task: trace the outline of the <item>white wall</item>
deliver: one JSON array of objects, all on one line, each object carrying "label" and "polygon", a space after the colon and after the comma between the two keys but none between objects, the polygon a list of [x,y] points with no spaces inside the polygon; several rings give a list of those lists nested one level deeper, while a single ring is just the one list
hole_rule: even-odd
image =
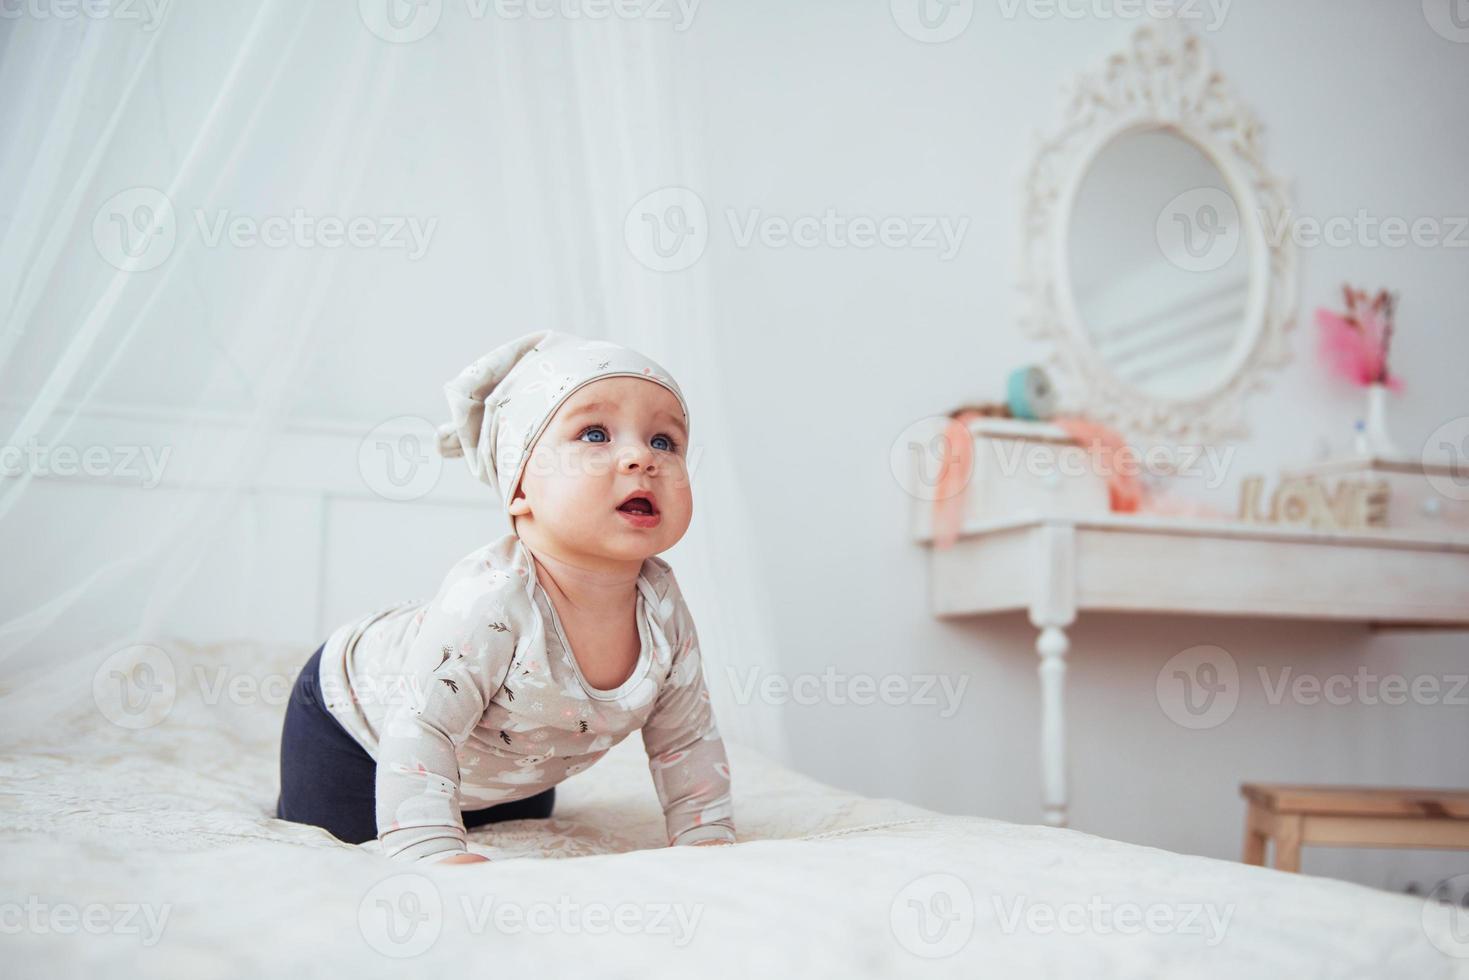
[{"label": "white wall", "polygon": [[[1013,326],[1019,180],[1032,132],[1055,119],[1060,83],[1126,41],[1131,22],[1003,17],[1004,5],[977,4],[968,30],[947,44],[920,44],[897,29],[885,1],[705,4],[672,46],[679,68],[666,79],[696,111],[684,122],[711,222],[708,250],[691,273],[650,273],[624,254],[620,221],[632,199],[596,216],[570,208],[550,241],[597,236],[622,271],[656,292],[697,271],[713,289],[716,340],[734,409],[729,456],[743,477],[786,673],[940,674],[968,685],[952,718],[929,706],[788,705],[785,715],[799,769],[837,785],[947,811],[1030,822],[1038,815],[1036,682],[1032,631],[1019,617],[943,623],[926,614],[925,552],[907,538],[909,502],[889,471],[889,447],[911,421],[997,394],[1007,371],[1040,353]],[[386,264],[359,316],[332,327],[294,417],[250,500],[197,578],[191,629],[202,639],[254,637],[314,647],[335,624],[384,602],[431,592],[450,561],[503,530],[492,504],[458,463],[446,465],[438,491],[418,503],[388,504],[364,486],[356,458],[365,431],[407,413],[440,420],[442,383],[470,359],[513,334],[549,324],[594,332],[600,325],[577,297],[556,297],[553,311],[526,278],[520,213],[481,184],[485,135],[443,101],[476,97],[421,85],[406,57],[390,124],[403,144],[377,167],[392,210],[439,217],[434,249],[416,264]],[[1236,858],[1242,830],[1241,780],[1455,784],[1469,783],[1469,710],[1453,707],[1269,705],[1256,668],[1445,675],[1469,671],[1463,635],[1372,635],[1355,628],[1177,618],[1084,617],[1074,631],[1069,692],[1074,827],[1107,836],[1219,857]],[[1240,94],[1265,123],[1269,166],[1294,180],[1292,198],[1303,215],[1469,215],[1469,133],[1461,102],[1469,84],[1469,48],[1432,33],[1415,2],[1239,0],[1207,42]],[[1415,448],[1439,424],[1469,410],[1462,373],[1469,356],[1469,249],[1303,249],[1296,359],[1249,408],[1256,436],[1239,448],[1230,479],[1309,459],[1323,440],[1345,445],[1360,399],[1327,378],[1314,357],[1309,310],[1335,301],[1341,280],[1403,291],[1395,364],[1409,383],[1393,414],[1401,441]],[[830,208],[848,216],[940,215],[969,221],[960,252],[947,262],[928,250],[737,247],[726,210],[794,218]],[[1228,648],[1248,679],[1238,712],[1220,729],[1189,733],[1169,723],[1153,700],[1156,671],[1173,653],[1203,642]],[[1308,851],[1305,870],[1393,886],[1466,870],[1464,856]],[[246,552],[261,566],[253,592],[219,597],[208,583]],[[513,24],[496,43],[556,25]],[[552,57],[533,66],[551,84],[563,67]]]},{"label": "white wall", "polygon": [[[735,248],[728,227],[715,220],[710,248],[728,375],[746,382],[734,452],[760,484],[752,503],[777,602],[777,632],[793,672],[952,673],[971,677],[961,711],[947,720],[925,707],[790,706],[788,725],[804,770],[866,793],[898,796],[945,811],[1033,821],[1038,811],[1033,633],[1019,617],[950,624],[925,615],[925,554],[906,539],[907,499],[888,473],[888,447],[912,420],[999,392],[1005,373],[1036,355],[1013,326],[1019,180],[1033,131],[1058,118],[1059,84],[1127,40],[1128,23],[1004,20],[997,4],[976,4],[973,23],[955,41],[931,46],[908,40],[885,15],[885,3],[747,3],[706,7],[688,40],[710,110],[698,130],[715,152],[710,210],[758,208],[791,218],[833,207],[848,215],[966,215],[972,222],[960,256],[945,264],[931,252]],[[1467,707],[1269,706],[1256,669],[1289,666],[1297,673],[1464,674],[1469,668],[1464,635],[1374,636],[1356,628],[1216,619],[1083,617],[1073,634],[1069,697],[1074,827],[1108,836],[1227,858],[1238,857],[1243,809],[1236,790],[1242,779],[1466,785]],[[1431,32],[1416,3],[1238,2],[1207,43],[1240,95],[1264,122],[1269,166],[1293,180],[1292,199],[1302,215],[1469,215],[1469,131],[1461,101],[1469,85],[1469,48]],[[1436,426],[1469,410],[1462,369],[1469,358],[1469,249],[1302,249],[1301,324],[1294,337],[1295,360],[1250,407],[1255,437],[1238,450],[1229,481],[1313,457],[1322,438],[1346,445],[1360,399],[1325,376],[1315,356],[1310,310],[1336,303],[1341,281],[1402,290],[1396,364],[1409,385],[1393,411],[1401,443],[1416,450]],[[1201,642],[1222,645],[1238,659],[1247,683],[1237,714],[1215,731],[1185,732],[1165,719],[1154,700],[1155,673],[1172,654]],[[1319,851],[1306,854],[1305,869],[1383,884],[1465,870],[1465,856]]]}]

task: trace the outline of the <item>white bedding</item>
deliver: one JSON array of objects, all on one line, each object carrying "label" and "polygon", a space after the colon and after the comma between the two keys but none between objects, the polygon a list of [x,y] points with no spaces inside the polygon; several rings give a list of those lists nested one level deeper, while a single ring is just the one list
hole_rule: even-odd
[{"label": "white bedding", "polygon": [[0,762],[0,849],[4,971],[7,976],[292,977],[427,976],[434,967],[501,977],[697,976],[1214,977],[1469,977],[1469,960],[1446,955],[1455,939],[1420,900],[1342,883],[1128,845],[1076,832],[941,814],[891,800],[863,798],[804,778],[738,745],[730,746],[740,843],[732,847],[668,848],[639,739],[631,737],[595,766],[560,786],[554,819],[503,824],[472,834],[472,847],[497,859],[491,864],[410,870],[311,828],[273,820],[282,700],[305,652],[238,645],[171,651],[178,694],[166,718],[138,731],[114,725],[97,706],[90,676],[58,681],[46,728],[26,730],[36,702],[0,696],[6,739]]}]

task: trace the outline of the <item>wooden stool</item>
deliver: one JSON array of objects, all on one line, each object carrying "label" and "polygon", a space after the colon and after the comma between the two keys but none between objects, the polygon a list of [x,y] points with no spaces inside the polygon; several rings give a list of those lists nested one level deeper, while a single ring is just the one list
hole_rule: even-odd
[{"label": "wooden stool", "polygon": [[1264,865],[1267,838],[1275,841],[1275,867],[1282,871],[1299,872],[1301,847],[1307,844],[1348,847],[1469,848],[1469,790],[1451,790],[1243,783],[1240,791],[1248,801],[1243,861],[1247,864]]}]

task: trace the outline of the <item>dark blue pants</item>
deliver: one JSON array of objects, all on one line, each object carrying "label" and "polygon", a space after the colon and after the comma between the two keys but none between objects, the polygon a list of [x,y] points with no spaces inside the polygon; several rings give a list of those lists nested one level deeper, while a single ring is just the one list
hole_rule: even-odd
[{"label": "dark blue pants", "polygon": [[[280,761],[281,786],[275,814],[280,819],[322,827],[344,842],[358,844],[377,838],[375,794],[376,762],[325,708],[320,694],[318,667],[323,648],[319,647],[302,668],[289,697],[283,727]],[[533,796],[461,814],[467,829],[507,820],[550,817],[554,804],[555,786]]]}]

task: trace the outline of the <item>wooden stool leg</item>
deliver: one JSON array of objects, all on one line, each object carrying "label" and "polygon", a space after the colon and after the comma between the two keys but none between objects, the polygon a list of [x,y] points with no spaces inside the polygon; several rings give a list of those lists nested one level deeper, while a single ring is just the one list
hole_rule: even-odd
[{"label": "wooden stool leg", "polygon": [[1265,862],[1266,834],[1262,832],[1259,809],[1256,804],[1252,803],[1248,806],[1246,817],[1246,826],[1242,862],[1249,865],[1263,866]]},{"label": "wooden stool leg", "polygon": [[1277,817],[1275,841],[1275,866],[1278,871],[1300,872],[1300,854],[1302,842],[1302,818],[1298,815],[1283,815]]}]

